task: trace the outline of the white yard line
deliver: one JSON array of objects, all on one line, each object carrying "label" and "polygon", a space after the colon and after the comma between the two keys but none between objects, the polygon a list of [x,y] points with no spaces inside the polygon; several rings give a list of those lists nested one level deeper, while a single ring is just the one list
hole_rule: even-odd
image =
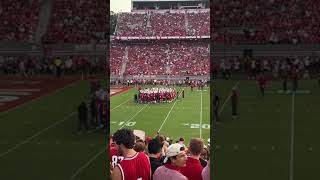
[{"label": "white yard line", "polygon": [[142,108],[136,113],[128,120],[119,128],[121,129],[125,126],[127,126],[125,125],[129,122],[136,116],[144,109],[149,105],[144,105],[144,107]]},{"label": "white yard line", "polygon": [[[219,114],[221,114],[225,106],[230,99],[232,94],[230,92],[230,94],[226,100],[224,102],[219,112]],[[240,82],[241,81],[237,81],[235,85],[234,85],[232,89],[237,87]]]},{"label": "white yard line", "polygon": [[75,177],[76,177],[86,168],[96,159],[104,152],[108,149],[108,146],[107,146],[104,148],[91,158],[82,166],[68,179],[71,180],[75,179]]},{"label": "white yard line", "polygon": [[200,111],[200,129],[199,127],[200,131],[200,138],[202,138],[202,90],[201,92],[201,96],[200,100],[201,98],[201,103],[200,108],[201,106]]},{"label": "white yard line", "polygon": [[294,115],[295,99],[295,92],[293,92],[292,95],[292,103],[291,120],[291,134],[290,138],[291,136],[290,145],[290,180],[293,180],[294,178]]},{"label": "white yard line", "polygon": [[[174,107],[178,100],[175,100],[175,101],[168,113],[166,117],[162,123],[158,131],[157,131],[159,134],[163,126],[168,118]],[[179,96],[177,97],[179,97],[181,93],[179,93]]]},{"label": "white yard line", "polygon": [[71,113],[61,120],[59,121],[57,121],[49,126],[43,129],[31,136],[22,141],[9,149],[7,151],[0,154],[0,158],[4,157],[5,156],[11,152],[17,149],[21,146],[28,143],[35,138],[39,136],[48,130],[58,125],[72,117],[72,116],[76,114],[76,112],[71,112]]},{"label": "white yard line", "polygon": [[130,97],[129,99],[123,102],[117,106],[111,109],[110,111],[112,111],[116,109],[126,103],[132,99]]}]

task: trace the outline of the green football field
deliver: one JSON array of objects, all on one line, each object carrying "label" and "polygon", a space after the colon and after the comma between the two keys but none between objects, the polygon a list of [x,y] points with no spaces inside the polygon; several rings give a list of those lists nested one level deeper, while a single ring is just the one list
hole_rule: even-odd
[{"label": "green football field", "polygon": [[[188,145],[190,138],[203,138],[207,143],[207,140],[210,136],[210,122],[209,118],[210,114],[209,111],[210,93],[209,88],[204,88],[204,91],[198,91],[196,88],[192,93],[189,87],[184,87],[185,90],[185,98],[179,97],[179,99],[170,103],[154,104],[137,104],[133,102],[133,97],[136,92],[137,94],[137,89],[133,88],[120,94],[111,97],[110,120],[110,130],[112,135],[117,129],[126,128],[145,131],[147,137],[148,136],[154,137],[158,131],[171,139],[175,142],[182,136],[185,140],[185,144]],[[182,92],[183,87],[177,87],[176,90]]]},{"label": "green football field", "polygon": [[77,107],[81,101],[89,97],[89,81],[78,81],[58,91],[24,104],[16,109],[6,112],[0,114],[0,179],[5,180],[17,180],[21,179],[30,180],[40,180],[44,179],[49,180],[77,180],[106,179],[107,168],[106,164],[107,158],[107,145],[106,136],[102,131],[98,131],[87,134],[85,133],[79,135],[75,132],[77,129],[77,115],[76,111]]},{"label": "green football field", "polygon": [[[215,149],[214,150],[214,163],[211,175],[215,180],[232,180],[236,179],[257,180],[319,180],[320,144],[319,138],[320,136],[319,126],[320,128],[320,88],[315,80],[307,80],[299,81],[299,89],[295,94],[291,93],[281,93],[282,85],[280,81],[269,82],[266,90],[266,94],[263,100],[259,97],[259,92],[256,81],[243,80],[239,81],[229,80],[219,80],[214,83],[214,87],[213,91],[218,93],[222,101],[220,108],[222,124],[215,124],[215,128],[213,128]],[[229,97],[232,87],[237,87],[239,94],[239,119],[233,119],[231,115],[231,106]]]}]

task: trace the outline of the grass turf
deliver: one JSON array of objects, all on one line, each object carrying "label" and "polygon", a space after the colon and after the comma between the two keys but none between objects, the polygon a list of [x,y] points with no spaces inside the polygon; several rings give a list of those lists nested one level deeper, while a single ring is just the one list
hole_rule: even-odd
[{"label": "grass turf", "polygon": [[[276,92],[282,88],[280,81],[274,81],[269,83],[264,100],[259,97],[259,90],[255,81],[241,80],[238,85],[239,97],[239,104],[238,109],[239,115],[239,119],[232,119],[231,112],[231,105],[229,100],[220,115],[223,124],[215,124],[214,133],[214,150],[213,171],[210,176],[217,180],[224,180],[243,179],[252,180],[256,179],[263,180],[278,180],[289,179],[290,175],[290,161],[293,159],[293,167],[292,175],[295,180],[311,179],[313,180],[318,179],[317,165],[320,159],[319,149],[320,145],[318,138],[320,134],[318,128],[320,124],[318,114],[320,103],[320,88],[315,80],[304,80],[299,82],[299,90],[309,90],[311,94],[305,94],[297,93],[293,98],[293,94],[279,94]],[[217,80],[213,91],[217,91],[223,102],[227,100],[232,88],[238,82],[231,80],[229,81]],[[292,151],[291,142],[293,142],[293,158],[290,155]],[[292,132],[291,124],[294,121],[294,127]],[[292,104],[294,98],[294,107]]]},{"label": "grass turf", "polygon": [[[188,145],[190,139],[201,137],[206,141],[210,136],[209,118],[210,114],[209,112],[210,92],[208,87],[203,92],[195,90],[191,93],[190,87],[184,87],[185,91],[185,98],[181,97],[182,86],[175,89],[180,92],[179,100],[170,103],[154,104],[137,104],[133,102],[133,97],[136,92],[137,94],[137,89],[133,88],[127,91],[112,97],[111,96],[110,128],[111,134],[123,126],[123,128],[128,128],[145,131],[147,136],[154,137],[161,127],[160,134],[167,136],[174,140],[173,142],[177,141],[180,137],[185,137],[185,144]],[[202,127],[200,131],[200,124],[202,124]]]},{"label": "grass turf", "polygon": [[[100,153],[107,145],[105,135],[101,132],[95,132],[88,134],[76,135],[77,125],[77,115],[76,110],[79,103],[84,99],[88,99],[89,89],[89,81],[79,81],[57,92],[28,103],[11,111],[0,114],[0,155],[0,167],[1,171],[0,175],[0,179],[28,179],[32,180],[43,179],[53,180],[62,179],[98,179],[105,179],[107,170],[106,166],[107,156],[107,150],[94,159],[92,158]],[[88,161],[91,163],[85,166]]]}]

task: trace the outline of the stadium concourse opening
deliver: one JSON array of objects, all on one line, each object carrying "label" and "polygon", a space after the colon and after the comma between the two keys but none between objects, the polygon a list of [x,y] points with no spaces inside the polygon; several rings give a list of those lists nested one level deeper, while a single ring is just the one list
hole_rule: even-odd
[{"label": "stadium concourse opening", "polygon": [[[110,83],[112,87],[120,85],[130,87],[131,89],[111,97],[110,104],[110,133],[114,136],[110,140],[110,170],[114,180],[117,176],[130,177],[132,171],[127,167],[130,162],[124,160],[137,161],[147,155],[151,162],[153,179],[169,177],[160,173],[169,166],[180,169],[184,167],[184,171],[174,173],[172,179],[186,179],[192,176],[197,178],[210,179],[209,173],[203,173],[209,170],[210,128],[209,112],[210,86],[210,12],[208,0],[174,0],[170,1],[148,0],[131,0],[132,12],[122,12],[115,14],[116,20],[110,48]],[[131,133],[130,128],[136,137],[133,147],[127,146],[131,143],[125,141]],[[143,177],[143,172],[149,175],[150,164],[139,168],[139,177]],[[181,153],[182,160],[179,165],[171,163]],[[197,169],[190,170],[189,162],[196,163]],[[195,144],[191,142],[197,142],[197,152],[186,151],[192,149]],[[192,156],[187,158],[185,154]],[[135,152],[131,154],[126,152]]]}]

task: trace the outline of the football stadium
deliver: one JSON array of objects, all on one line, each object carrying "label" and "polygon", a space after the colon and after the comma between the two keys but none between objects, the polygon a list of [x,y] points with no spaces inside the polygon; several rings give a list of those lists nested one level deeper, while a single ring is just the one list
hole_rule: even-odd
[{"label": "football stadium", "polygon": [[[0,28],[0,170],[0,179],[50,179],[54,180],[63,179],[105,179],[106,175],[107,148],[106,137],[106,113],[109,107],[107,101],[109,92],[105,90],[109,83],[106,79],[106,44],[109,35],[106,16],[108,5],[105,1],[61,0],[16,0],[12,1],[0,1],[0,18],[3,23]],[[90,12],[86,9],[96,9]]]},{"label": "football stadium", "polygon": [[[163,148],[179,142],[188,149],[190,140],[194,138],[200,138],[204,145],[201,149],[202,159],[206,165],[209,155],[210,131],[210,48],[210,18],[209,1],[197,0],[152,1],[148,0],[131,0],[132,7],[131,12],[120,12],[116,14],[116,25],[114,34],[111,38],[110,55],[110,82],[111,86],[110,111],[110,135],[115,137],[118,131],[124,129],[132,129],[137,139],[133,149],[139,152],[143,152],[147,155],[152,154],[146,145],[155,139],[159,139],[163,152],[158,158],[166,158],[168,152]],[[116,158],[123,154],[110,154],[110,162],[112,168],[121,162],[121,158]],[[115,143],[110,140],[110,153],[114,151]],[[145,144],[139,149],[141,143]],[[198,178],[202,177],[200,172]]]},{"label": "football stadium", "polygon": [[319,121],[320,89],[319,79],[320,67],[320,55],[318,50],[319,36],[317,19],[319,19],[319,2],[314,0],[300,1],[289,0],[285,1],[258,1],[248,0],[239,2],[230,0],[214,3],[211,10],[215,30],[213,36],[213,45],[212,72],[213,93],[220,101],[217,110],[217,119],[213,119],[214,123],[212,130],[215,137],[210,141],[214,145],[213,166],[211,175],[214,179],[221,180],[240,179],[279,180],[287,179],[291,180],[318,179],[317,165],[320,159],[319,151],[318,130]]}]

